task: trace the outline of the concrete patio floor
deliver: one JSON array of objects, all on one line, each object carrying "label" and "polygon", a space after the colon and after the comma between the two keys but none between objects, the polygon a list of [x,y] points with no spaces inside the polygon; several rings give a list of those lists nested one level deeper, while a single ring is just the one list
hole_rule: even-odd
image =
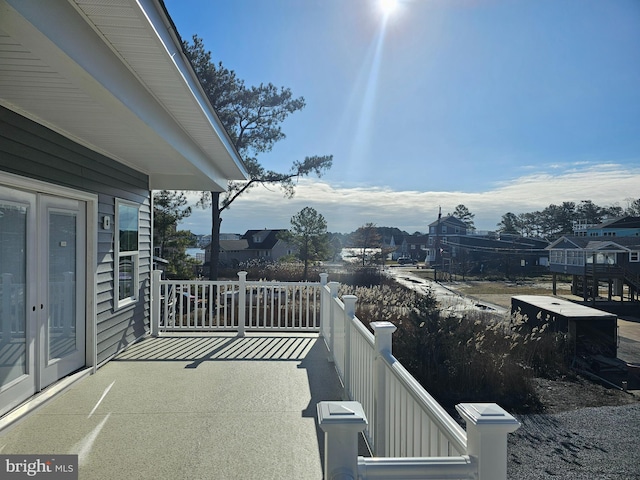
[{"label": "concrete patio floor", "polygon": [[19,422],[0,434],[0,454],[79,454],[79,478],[83,480],[127,478],[138,479],[322,479],[323,437],[316,420],[316,405],[318,401],[342,399],[342,389],[323,341],[317,334],[279,334],[261,333],[237,339],[234,335],[206,335],[192,334],[146,339],[134,345],[93,374],[83,379]]}]

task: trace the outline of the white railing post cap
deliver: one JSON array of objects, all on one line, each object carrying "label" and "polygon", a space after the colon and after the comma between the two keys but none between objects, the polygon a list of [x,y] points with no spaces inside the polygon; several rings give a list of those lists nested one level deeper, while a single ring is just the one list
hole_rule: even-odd
[{"label": "white railing post cap", "polygon": [[344,402],[334,401],[324,401],[317,404],[318,424],[324,432],[325,455],[324,462],[324,478],[334,480],[352,480],[358,478],[358,435],[366,428],[367,422],[363,409],[359,402],[348,401]]},{"label": "white railing post cap", "polygon": [[374,331],[379,331],[383,332],[390,329],[390,333],[394,333],[397,329],[397,327],[392,323],[388,321],[377,321],[373,322],[369,322]]},{"label": "white railing post cap", "polygon": [[322,401],[317,404],[318,420],[318,424],[324,432],[339,428],[346,428],[351,430],[355,433],[362,432],[368,423],[363,408],[359,402],[349,401]]},{"label": "white railing post cap", "polygon": [[456,408],[465,421],[469,424],[483,428],[488,427],[494,427],[491,429],[497,429],[502,430],[508,433],[512,432],[519,428],[520,424],[518,420],[498,405],[494,403],[463,403],[456,405]]}]

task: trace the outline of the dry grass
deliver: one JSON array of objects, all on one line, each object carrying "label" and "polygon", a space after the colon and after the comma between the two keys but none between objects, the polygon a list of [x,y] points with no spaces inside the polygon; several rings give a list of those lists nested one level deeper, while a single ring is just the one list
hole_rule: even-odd
[{"label": "dry grass", "polygon": [[520,318],[506,316],[502,322],[481,312],[469,313],[462,318],[448,316],[440,311],[435,296],[419,294],[394,283],[369,287],[341,285],[340,294],[355,294],[358,298],[356,315],[367,326],[371,321],[387,320],[399,327],[394,336],[394,354],[421,384],[447,409],[462,401],[494,401],[513,412],[536,412],[542,407],[535,393],[533,377],[541,374],[556,375],[564,369],[565,346],[562,337],[546,332],[544,328],[529,330]]}]

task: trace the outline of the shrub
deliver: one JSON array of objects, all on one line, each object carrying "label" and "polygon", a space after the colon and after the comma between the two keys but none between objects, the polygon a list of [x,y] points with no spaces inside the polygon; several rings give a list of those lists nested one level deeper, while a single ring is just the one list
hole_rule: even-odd
[{"label": "shrub", "polygon": [[[237,280],[239,271],[246,271],[248,280],[256,281],[260,280],[290,282],[297,282],[302,281],[304,268],[303,264],[299,262],[281,262],[277,263],[252,260],[253,261],[243,263],[234,268],[230,268],[224,269],[219,272],[219,278],[226,279]],[[321,268],[314,266],[310,266],[307,277],[309,282],[319,282],[320,278]]]},{"label": "shrub", "polygon": [[[432,292],[422,295],[395,284],[385,284],[369,288],[342,286],[340,294],[355,294],[358,298],[356,316],[367,325],[372,321],[387,320],[399,327],[394,336],[394,355],[425,388],[432,395],[447,409],[453,411],[455,404],[462,402],[495,402],[513,412],[533,412],[541,410],[541,406],[534,389],[533,376],[544,369],[549,372],[562,363],[561,357],[550,353],[557,346],[555,337],[543,331],[528,333],[512,328],[510,322],[497,320],[484,312],[470,313],[462,317],[442,315],[438,308],[437,300]],[[543,367],[546,362],[553,362],[554,368]]]},{"label": "shrub", "polygon": [[346,270],[331,274],[331,280],[336,281],[343,285],[363,287],[371,287],[393,282],[388,277],[384,276],[379,267],[359,267],[349,266]]}]

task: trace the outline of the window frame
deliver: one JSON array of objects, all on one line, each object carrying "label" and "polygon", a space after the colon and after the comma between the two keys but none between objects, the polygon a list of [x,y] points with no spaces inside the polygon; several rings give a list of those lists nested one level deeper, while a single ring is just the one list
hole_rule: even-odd
[{"label": "window frame", "polygon": [[[115,203],[114,242],[114,301],[115,309],[120,309],[128,306],[137,303],[139,296],[138,290],[139,278],[140,239],[140,204],[122,199],[116,198]],[[137,229],[136,250],[120,250],[120,219],[120,206],[130,207],[135,209],[137,213]],[[121,260],[127,257],[131,257],[132,265],[132,295],[126,297],[120,298],[121,288],[120,282],[121,270]]]}]

